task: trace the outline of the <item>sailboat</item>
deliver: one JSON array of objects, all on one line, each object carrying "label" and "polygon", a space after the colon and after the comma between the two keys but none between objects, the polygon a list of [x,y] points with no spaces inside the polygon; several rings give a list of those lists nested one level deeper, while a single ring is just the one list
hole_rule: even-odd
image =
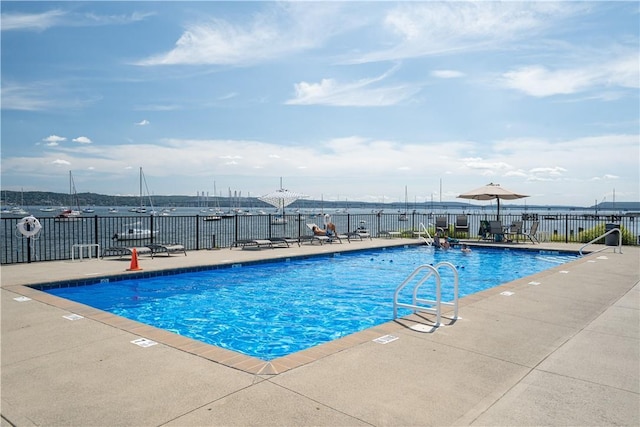
[{"label": "sailboat", "polygon": [[208,211],[210,212],[214,212],[214,214],[213,215],[209,215],[204,218],[204,221],[218,221],[222,219],[222,215],[224,214],[220,207],[219,202],[217,195],[217,193],[216,184],[214,180],[214,194],[215,208],[209,208]]},{"label": "sailboat", "polygon": [[[78,198],[72,173],[73,172],[69,171],[69,184],[70,206],[62,209],[60,213],[54,217],[54,221],[73,221],[80,220],[81,211],[80,211]],[[75,203],[77,209],[73,209],[72,207]]]},{"label": "sailboat", "polygon": [[[137,240],[148,239],[154,236],[158,233],[158,230],[141,229],[132,227],[124,231],[115,233],[112,238],[115,240]],[[135,212],[140,213],[147,213],[146,208],[143,203],[143,181],[148,194],[148,188],[146,185],[146,181],[141,166],[140,168],[140,207],[136,208]],[[149,203],[151,208],[151,212],[155,213],[150,195],[149,197]]]},{"label": "sailboat", "polygon": [[404,212],[400,214],[398,220],[401,221],[408,221],[408,205],[407,190],[407,186],[405,186],[405,208]]}]

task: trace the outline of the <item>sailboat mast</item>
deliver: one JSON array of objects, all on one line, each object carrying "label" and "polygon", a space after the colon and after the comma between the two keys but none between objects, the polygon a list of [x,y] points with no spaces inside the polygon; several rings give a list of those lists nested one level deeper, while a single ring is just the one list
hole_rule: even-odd
[{"label": "sailboat mast", "polygon": [[142,171],[142,167],[140,167],[139,170],[139,187],[140,209],[142,209],[143,205],[143,193],[142,182],[143,178]]}]

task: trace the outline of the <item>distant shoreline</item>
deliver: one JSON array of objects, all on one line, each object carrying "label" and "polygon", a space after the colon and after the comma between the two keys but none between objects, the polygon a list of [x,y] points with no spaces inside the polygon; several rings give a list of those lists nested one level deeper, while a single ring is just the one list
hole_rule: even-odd
[{"label": "distant shoreline", "polygon": [[[321,207],[327,209],[384,209],[413,211],[438,210],[448,209],[455,210],[482,210],[491,209],[492,201],[454,201],[432,202],[428,201],[415,203],[395,202],[366,202],[342,200],[338,201],[332,201],[308,199],[300,199],[289,205],[286,209],[315,209]],[[153,205],[158,206],[164,206],[194,208],[198,207],[229,206],[248,209],[273,209],[271,205],[261,201],[256,197],[229,197],[211,196],[207,197],[182,195],[152,195]],[[640,212],[640,201],[636,202],[623,201],[617,202],[604,202],[588,206],[558,205],[545,205],[522,203],[513,203],[501,201],[501,210],[545,211],[609,211]],[[55,207],[72,205],[69,194],[37,191],[21,191],[1,190],[0,206],[30,206],[34,207],[49,206]],[[81,207],[118,207],[137,206],[141,203],[139,196],[117,196],[92,193],[77,193],[77,198]],[[148,195],[145,199],[145,204],[149,206]]]}]

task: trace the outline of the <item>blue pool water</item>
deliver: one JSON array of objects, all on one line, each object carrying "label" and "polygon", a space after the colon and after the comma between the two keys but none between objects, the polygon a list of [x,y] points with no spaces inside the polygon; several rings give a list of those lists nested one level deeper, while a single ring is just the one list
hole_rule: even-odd
[{"label": "blue pool water", "polygon": [[[84,286],[50,289],[49,293],[185,336],[265,360],[272,360],[392,320],[393,316],[393,295],[397,286],[420,265],[448,261],[455,265],[459,270],[460,298],[573,260],[576,256],[513,250],[503,250],[479,248],[465,254],[457,250],[441,251],[421,246],[350,253],[281,262],[252,264],[227,268],[140,279],[130,279]],[[443,301],[451,300],[452,272],[443,268]],[[435,298],[426,292],[422,297]],[[428,291],[435,286],[424,286]]]}]

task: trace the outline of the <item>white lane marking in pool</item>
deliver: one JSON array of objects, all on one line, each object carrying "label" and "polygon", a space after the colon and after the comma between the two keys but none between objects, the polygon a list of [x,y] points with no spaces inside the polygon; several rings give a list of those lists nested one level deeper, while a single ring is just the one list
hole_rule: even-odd
[{"label": "white lane marking in pool", "polygon": [[32,299],[25,296],[22,296],[13,298],[15,301],[22,302],[29,301]]},{"label": "white lane marking in pool", "polygon": [[501,293],[501,295],[506,296],[510,296],[514,295],[514,292],[506,291],[505,291]]},{"label": "white lane marking in pool", "polygon": [[608,257],[603,255],[604,256],[598,256],[597,259],[608,259]]},{"label": "white lane marking in pool", "polygon": [[532,285],[536,286],[541,284],[539,283],[541,282],[534,281],[532,281],[527,284]]},{"label": "white lane marking in pool", "polygon": [[569,272],[570,271],[563,270],[561,271],[559,271],[559,273],[564,274],[568,274]]},{"label": "white lane marking in pool", "polygon": [[399,337],[391,335],[387,335],[380,337],[373,340],[375,342],[382,344],[386,344],[396,340],[400,338]]},{"label": "white lane marking in pool", "polygon": [[81,319],[85,318],[84,317],[76,314],[72,314],[68,315],[62,316],[64,318],[73,321]]},{"label": "white lane marking in pool", "polygon": [[132,341],[130,342],[144,348],[152,346],[157,344],[157,342],[144,338],[140,338]]}]

